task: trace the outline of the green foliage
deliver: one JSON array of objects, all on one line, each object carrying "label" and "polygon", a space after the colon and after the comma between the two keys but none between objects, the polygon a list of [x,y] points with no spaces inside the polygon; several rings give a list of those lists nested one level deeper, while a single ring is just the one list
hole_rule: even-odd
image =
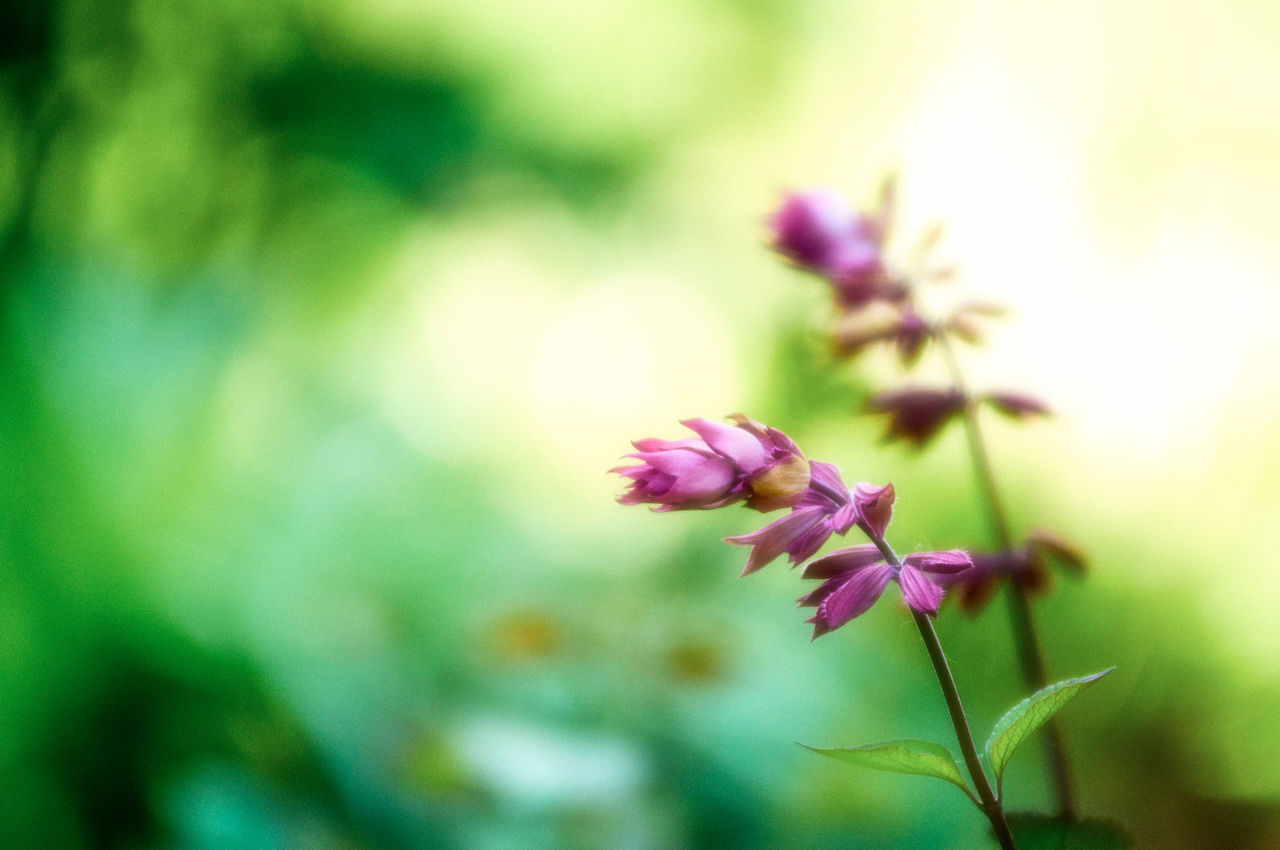
[{"label": "green foliage", "polygon": [[1002,783],[1003,772],[1016,748],[1085,688],[1112,671],[1114,667],[1089,676],[1065,680],[1045,687],[1013,707],[997,722],[986,744],[986,753],[998,784]]},{"label": "green foliage", "polygon": [[896,739],[887,741],[842,748],[819,748],[801,745],[814,752],[840,761],[875,770],[935,777],[954,784],[972,798],[972,794],[959,770],[953,755],[947,748],[935,742],[909,739]]}]

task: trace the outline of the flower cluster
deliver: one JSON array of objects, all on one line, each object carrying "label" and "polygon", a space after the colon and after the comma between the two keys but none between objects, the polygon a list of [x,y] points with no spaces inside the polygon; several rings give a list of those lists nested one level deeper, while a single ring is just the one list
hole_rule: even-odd
[{"label": "flower cluster", "polygon": [[734,427],[698,418],[682,422],[699,437],[673,441],[648,438],[632,443],[639,451],[627,455],[641,462],[610,470],[630,479],[629,489],[618,498],[622,504],[651,503],[655,511],[716,508],[742,501],[749,507],[764,512],[787,507],[788,513],[750,534],[726,538],[724,542],[752,547],[742,575],[756,571],[785,554],[794,565],[811,559],[834,534],[842,536],[857,525],[873,543],[842,549],[807,563],[802,577],[822,579],[824,584],[801,599],[799,604],[816,606],[814,638],[838,628],[871,607],[892,579],[900,584],[905,602],[915,610],[935,616],[944,590],[932,577],[957,575],[971,566],[968,556],[959,551],[916,553],[899,562],[883,539],[893,512],[895,493],[891,484],[878,487],[864,482],[848,488],[834,464],[806,460],[789,437],[742,416],[734,416]]},{"label": "flower cluster", "polygon": [[943,588],[929,576],[952,576],[962,573],[972,566],[968,554],[958,550],[910,554],[897,563],[886,562],[886,553],[874,544],[863,544],[839,550],[809,563],[802,572],[803,578],[823,580],[819,587],[799,600],[800,605],[818,609],[809,621],[815,625],[814,637],[830,632],[869,609],[880,596],[891,580],[899,583],[906,604],[920,612],[935,616],[943,596]]}]

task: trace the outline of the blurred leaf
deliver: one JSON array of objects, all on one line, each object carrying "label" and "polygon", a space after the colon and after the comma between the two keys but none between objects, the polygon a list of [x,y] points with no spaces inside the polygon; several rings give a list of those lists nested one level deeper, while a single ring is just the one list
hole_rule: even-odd
[{"label": "blurred leaf", "polygon": [[987,755],[998,784],[1002,783],[1003,772],[1015,749],[1068,702],[1086,687],[1114,670],[1114,667],[1089,676],[1065,680],[1045,687],[1013,707],[997,722],[986,745]]},{"label": "blurred leaf", "polygon": [[931,776],[950,782],[962,789],[969,797],[973,796],[963,778],[952,754],[947,748],[934,742],[919,740],[896,739],[887,741],[845,748],[818,748],[801,745],[814,752],[842,761],[859,766],[882,771]]},{"label": "blurred leaf", "polygon": [[1118,824],[1093,820],[1081,821],[1034,813],[1014,813],[1007,816],[1007,820],[1020,850],[1122,850],[1131,846],[1131,837]]}]

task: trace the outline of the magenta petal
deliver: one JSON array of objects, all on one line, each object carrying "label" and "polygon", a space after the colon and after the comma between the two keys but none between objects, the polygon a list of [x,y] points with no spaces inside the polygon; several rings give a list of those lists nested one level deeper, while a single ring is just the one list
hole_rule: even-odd
[{"label": "magenta petal", "polygon": [[674,477],[675,481],[663,494],[663,501],[672,504],[682,504],[716,500],[723,497],[733,486],[736,480],[736,472],[726,460],[714,455],[709,457],[691,449],[677,449],[663,452],[640,452],[633,455],[661,473]]},{"label": "magenta petal", "polygon": [[842,573],[870,565],[883,560],[883,556],[874,544],[861,544],[838,550],[811,562],[804,567],[801,574],[804,579],[828,579]]},{"label": "magenta petal", "polygon": [[824,517],[822,521],[797,538],[786,550],[789,554],[788,560],[794,565],[805,561],[817,552],[826,542],[832,534],[829,518]]},{"label": "magenta petal", "polygon": [[798,607],[817,607],[836,590],[843,586],[853,575],[856,570],[851,570],[839,574],[825,581],[812,591],[797,600]]},{"label": "magenta petal", "polygon": [[867,483],[860,483],[854,487],[854,500],[863,518],[876,537],[883,538],[891,517],[895,496],[892,483],[879,488]]},{"label": "magenta petal", "polygon": [[667,451],[675,449],[691,449],[707,453],[711,450],[701,438],[692,438],[677,440],[666,440],[658,438],[642,438],[631,443],[639,452],[652,452]]},{"label": "magenta petal", "polygon": [[967,553],[960,550],[950,550],[939,552],[930,552],[909,554],[904,560],[905,564],[927,572],[949,574],[961,572],[972,566],[973,562]]},{"label": "magenta petal", "polygon": [[748,545],[754,547],[741,575],[756,571],[774,560],[797,540],[823,521],[824,513],[820,507],[796,509],[751,534],[723,538],[724,542],[736,545]]},{"label": "magenta petal", "polygon": [[853,501],[838,508],[832,516],[830,522],[833,533],[844,535],[858,520],[860,515],[858,507]]},{"label": "magenta petal", "polygon": [[912,566],[904,565],[899,573],[898,580],[901,586],[904,598],[909,606],[920,612],[935,615],[943,595],[943,589],[932,582],[921,572]]},{"label": "magenta petal", "polygon": [[813,618],[808,621],[815,624],[814,637],[827,633],[843,625],[868,610],[882,594],[892,575],[892,569],[885,563],[864,568],[855,572],[821,601]]},{"label": "magenta petal", "polygon": [[699,434],[713,450],[732,461],[739,469],[747,473],[754,472],[764,465],[768,459],[765,448],[759,439],[743,428],[717,423],[704,419],[696,419],[682,420],[682,424]]},{"label": "magenta petal", "polygon": [[843,494],[848,492],[847,486],[843,481],[838,468],[834,464],[818,461],[810,461],[810,467],[811,477],[813,482],[837,493]]}]

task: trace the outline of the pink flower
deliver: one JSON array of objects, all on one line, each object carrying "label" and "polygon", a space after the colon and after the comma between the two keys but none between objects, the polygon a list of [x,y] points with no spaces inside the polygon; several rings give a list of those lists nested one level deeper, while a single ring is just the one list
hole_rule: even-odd
[{"label": "pink flower", "polygon": [[838,469],[830,464],[814,461],[810,463],[810,484],[790,513],[750,534],[724,538],[730,544],[751,546],[752,550],[742,574],[746,575],[763,567],[785,553],[795,565],[815,554],[833,534],[844,534],[862,517],[853,496],[840,477]]},{"label": "pink flower", "polygon": [[825,276],[833,286],[838,302],[847,309],[859,308],[879,298],[892,299],[905,293],[902,287],[894,284],[883,263],[884,222],[880,217],[862,215],[855,212],[844,197],[831,189],[819,188],[792,194],[786,197],[769,222],[774,230],[773,247],[804,269]]},{"label": "pink flower", "polygon": [[631,479],[628,490],[617,499],[622,504],[652,503],[655,511],[716,508],[744,500],[750,508],[765,512],[793,505],[801,499],[810,483],[809,465],[793,442],[780,432],[736,414],[734,426],[699,418],[681,422],[699,437],[672,441],[650,438],[634,441],[636,451],[625,456],[640,460],[639,464],[618,466],[609,471]]},{"label": "pink flower", "polygon": [[752,550],[742,575],[757,571],[785,553],[792,564],[799,564],[816,553],[833,534],[844,535],[856,524],[882,536],[891,516],[894,494],[892,484],[879,487],[864,483],[859,484],[851,491],[844,483],[837,468],[830,464],[813,460],[810,464],[811,484],[790,513],[750,534],[724,538],[729,544],[751,546]]},{"label": "pink flower", "polygon": [[788,195],[769,221],[775,233],[773,243],[776,250],[806,269],[826,275],[840,265],[878,262],[878,248],[860,236],[866,228],[843,196],[831,189],[819,188]]},{"label": "pink flower", "polygon": [[799,600],[801,606],[816,607],[815,615],[807,621],[814,624],[814,639],[838,628],[868,610],[880,597],[890,581],[898,582],[907,606],[935,617],[944,591],[930,576],[959,573],[973,566],[968,555],[958,550],[909,554],[900,564],[887,564],[879,547],[874,544],[865,544],[839,550],[809,563],[804,569],[802,577],[825,580],[819,587]]}]

